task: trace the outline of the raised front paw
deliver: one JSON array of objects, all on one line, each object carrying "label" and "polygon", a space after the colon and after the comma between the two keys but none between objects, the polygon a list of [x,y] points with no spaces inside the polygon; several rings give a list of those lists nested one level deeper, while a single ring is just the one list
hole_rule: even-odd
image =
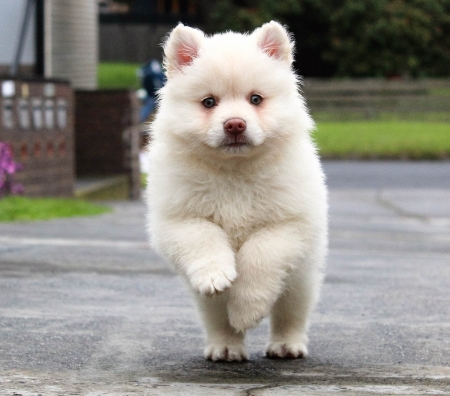
[{"label": "raised front paw", "polygon": [[279,359],[289,359],[304,358],[307,356],[308,352],[305,344],[300,342],[296,343],[284,342],[270,342],[266,348],[266,355],[268,358]]},{"label": "raised front paw", "polygon": [[194,290],[200,294],[210,296],[221,293],[231,287],[233,281],[236,279],[237,275],[235,268],[232,266],[222,266],[220,267],[211,265],[210,267],[204,266],[193,273],[189,277],[190,282]]},{"label": "raised front paw", "polygon": [[224,345],[214,344],[210,344],[205,348],[204,355],[206,359],[213,361],[217,361],[238,362],[248,360],[248,355],[245,349],[245,346],[241,344]]}]

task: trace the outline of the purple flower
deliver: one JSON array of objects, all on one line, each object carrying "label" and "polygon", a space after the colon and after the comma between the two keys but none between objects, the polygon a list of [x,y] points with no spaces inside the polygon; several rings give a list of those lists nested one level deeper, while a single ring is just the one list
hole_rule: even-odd
[{"label": "purple flower", "polygon": [[14,174],[18,171],[23,170],[23,165],[15,162],[13,158],[11,147],[6,143],[0,141],[0,198],[6,195],[11,194],[19,194],[23,193],[24,189],[22,185],[17,183],[14,183],[12,179]]},{"label": "purple flower", "polygon": [[16,183],[12,185],[11,190],[11,194],[15,195],[19,195],[24,193],[24,188],[22,184]]}]

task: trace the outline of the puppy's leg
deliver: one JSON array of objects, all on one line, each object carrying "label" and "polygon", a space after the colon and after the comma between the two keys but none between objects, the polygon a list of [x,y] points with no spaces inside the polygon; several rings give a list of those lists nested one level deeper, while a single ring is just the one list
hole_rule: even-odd
[{"label": "puppy's leg", "polygon": [[271,358],[301,358],[307,356],[307,343],[308,339],[306,334],[308,317],[315,303],[320,287],[322,276],[320,272],[312,264],[308,264],[294,271],[292,275],[287,282],[286,288],[273,307],[271,313],[271,334],[270,341],[266,348],[266,355]]},{"label": "puppy's leg", "polygon": [[197,218],[183,221],[166,221],[157,225],[153,224],[152,229],[157,231],[152,234],[152,246],[175,265],[176,270],[188,280],[194,291],[204,295],[210,295],[219,294],[230,287],[236,276],[234,253],[229,243],[226,233],[218,226],[204,219]]},{"label": "puppy's leg", "polygon": [[226,296],[224,295],[209,297],[202,296],[197,294],[196,297],[197,301],[207,333],[207,344],[204,353],[206,359],[214,361],[240,361],[247,360],[248,356],[244,344],[245,332],[237,332],[230,326],[227,313],[226,300]]},{"label": "puppy's leg", "polygon": [[285,281],[288,274],[307,253],[310,243],[305,237],[306,233],[302,233],[303,225],[295,223],[285,223],[283,224],[258,230],[246,240],[237,254],[236,261],[238,277],[229,292],[230,300],[228,304],[228,311],[231,325],[238,331],[244,330],[256,326],[263,317],[267,316],[283,290],[285,286]]}]

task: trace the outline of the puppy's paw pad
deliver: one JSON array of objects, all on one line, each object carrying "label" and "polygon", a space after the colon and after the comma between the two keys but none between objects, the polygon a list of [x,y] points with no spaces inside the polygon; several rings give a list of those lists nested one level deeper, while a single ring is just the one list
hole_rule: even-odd
[{"label": "puppy's paw pad", "polygon": [[248,355],[245,349],[244,345],[218,345],[214,344],[212,345],[208,345],[204,351],[204,355],[207,360],[215,361],[216,362],[220,361],[231,362],[239,362],[248,360]]},{"label": "puppy's paw pad", "polygon": [[291,359],[304,358],[307,356],[308,352],[305,344],[301,343],[276,342],[272,342],[267,346],[266,351],[266,357],[274,359]]},{"label": "puppy's paw pad", "polygon": [[231,287],[233,281],[236,279],[237,275],[236,271],[232,266],[231,268],[219,269],[207,269],[200,271],[196,273],[191,276],[191,283],[195,291],[201,294],[211,296],[216,294],[220,294],[227,289]]}]

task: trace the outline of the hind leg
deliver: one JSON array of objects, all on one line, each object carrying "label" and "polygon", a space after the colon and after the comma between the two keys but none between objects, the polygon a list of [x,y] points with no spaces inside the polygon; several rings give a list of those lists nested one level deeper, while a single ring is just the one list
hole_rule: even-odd
[{"label": "hind leg", "polygon": [[285,291],[279,298],[271,310],[271,330],[270,341],[266,348],[266,356],[270,358],[302,358],[308,355],[307,346],[308,338],[306,334],[309,315],[313,307],[320,288],[321,276],[318,272],[314,274],[294,273],[288,283]]},{"label": "hind leg", "polygon": [[232,328],[229,322],[227,311],[227,298],[225,294],[210,297],[196,295],[197,303],[201,313],[203,321],[207,334],[207,344],[204,353],[206,359],[214,361],[241,361],[249,359],[244,344],[245,332],[238,332]]}]

